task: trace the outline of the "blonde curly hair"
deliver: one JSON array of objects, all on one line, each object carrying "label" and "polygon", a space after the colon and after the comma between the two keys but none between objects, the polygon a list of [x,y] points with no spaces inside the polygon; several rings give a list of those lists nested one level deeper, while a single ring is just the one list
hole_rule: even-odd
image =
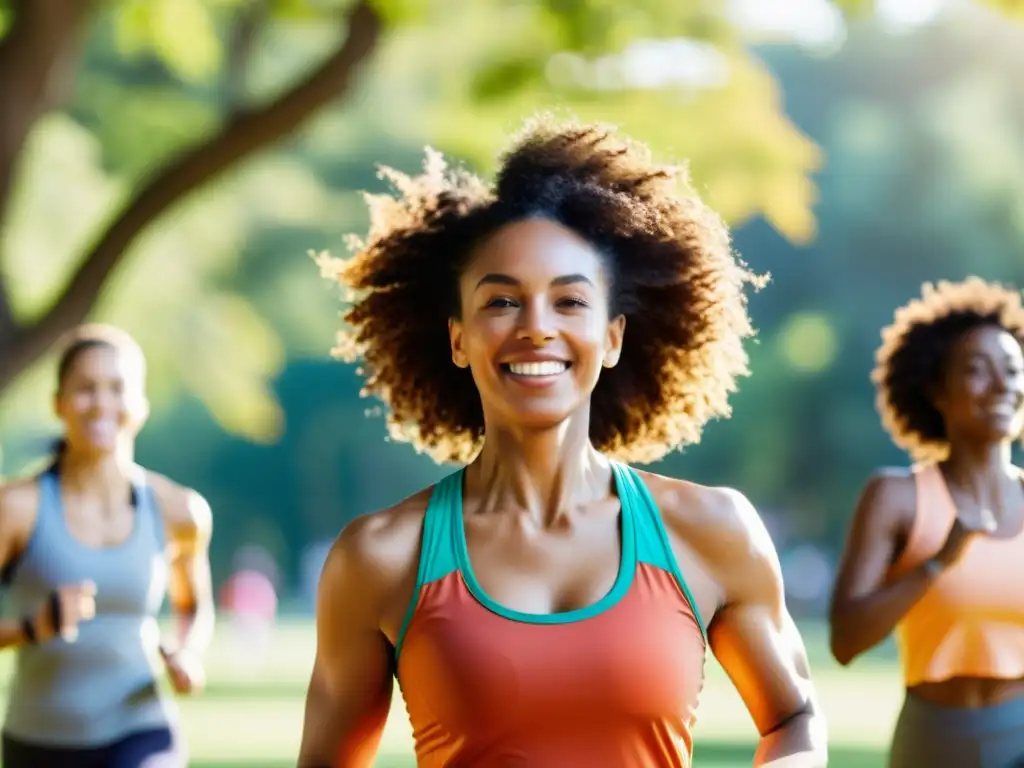
[{"label": "blonde curly hair", "polygon": [[746,309],[745,284],[760,282],[733,253],[726,225],[693,192],[682,169],[654,163],[647,148],[603,126],[557,122],[548,114],[529,121],[504,154],[493,185],[466,171],[449,169],[440,154],[428,149],[423,174],[411,177],[385,167],[380,173],[397,189],[397,195],[367,195],[371,221],[366,241],[352,241],[353,256],[346,260],[319,257],[322,274],[346,287],[349,306],[333,353],[342,360],[361,363],[365,395],[377,395],[389,408],[389,432],[439,461],[468,462],[482,445],[484,426],[482,406],[470,372],[452,364],[447,324],[450,317],[459,317],[458,280],[476,244],[504,225],[532,217],[545,217],[571,229],[596,246],[612,275],[611,311],[627,316],[627,331],[619,365],[603,371],[592,397],[590,434],[595,447],[622,460],[650,462],[681,445],[697,442],[706,421],[730,414],[728,398],[740,376],[749,374],[744,339],[754,333]]},{"label": "blonde curly hair", "polygon": [[876,365],[870,377],[876,386],[876,405],[884,427],[896,445],[906,451],[917,462],[941,461],[948,455],[949,445],[944,420],[931,400],[931,391],[941,381],[950,346],[965,332],[982,325],[994,325],[1003,328],[1024,344],[1024,309],[1020,292],[976,277],[971,277],[962,282],[924,283],[921,296],[896,310],[893,323],[881,331],[882,343],[876,353]]}]

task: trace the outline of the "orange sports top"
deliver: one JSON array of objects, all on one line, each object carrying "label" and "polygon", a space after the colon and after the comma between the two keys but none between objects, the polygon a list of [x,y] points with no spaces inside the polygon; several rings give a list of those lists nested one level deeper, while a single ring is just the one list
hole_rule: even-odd
[{"label": "orange sports top", "polygon": [[416,591],[396,643],[397,673],[412,725],[418,768],[508,768],[519,765],[534,768],[686,768],[691,765],[693,723],[704,674],[706,639],[699,613],[682,578],[654,501],[637,473],[617,463],[612,467],[621,508],[621,565],[612,590],[591,607],[555,614],[527,614],[505,608],[488,598],[475,578],[468,556],[463,522],[461,469],[442,480],[433,490],[424,521]]},{"label": "orange sports top", "polygon": [[[957,562],[944,571],[898,624],[895,633],[907,686],[962,677],[1014,679],[1024,676],[1024,537],[1024,531],[1009,539],[980,536],[967,543]],[[914,467],[916,490],[916,514],[904,551],[893,566],[891,577],[897,577],[928,560],[940,550],[956,518],[957,510],[938,465],[932,464]]]}]

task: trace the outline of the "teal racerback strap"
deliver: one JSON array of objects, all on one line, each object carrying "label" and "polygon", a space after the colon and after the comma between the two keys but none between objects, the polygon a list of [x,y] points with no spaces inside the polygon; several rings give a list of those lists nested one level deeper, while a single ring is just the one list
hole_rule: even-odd
[{"label": "teal racerback strap", "polygon": [[625,465],[614,465],[620,473],[620,493],[624,493],[630,498],[622,500],[623,504],[629,503],[633,507],[636,533],[638,563],[642,562],[661,569],[673,576],[677,582],[690,607],[706,641],[707,637],[706,628],[697,604],[683,576],[671,547],[670,541],[657,505],[645,483],[635,470]]},{"label": "teal racerback strap", "polygon": [[399,656],[406,632],[417,607],[422,588],[427,584],[440,579],[457,570],[457,561],[452,532],[451,518],[459,508],[459,500],[461,496],[463,469],[450,474],[438,482],[433,489],[424,517],[416,585],[412,598],[405,614],[395,646],[395,659]]},{"label": "teal racerback strap", "polygon": [[[461,502],[463,470],[459,469],[438,482],[431,495],[424,519],[416,586],[403,620],[395,646],[395,659],[399,657],[406,633],[419,601],[422,587],[459,569],[459,536],[461,532]],[[706,629],[698,607],[678,566],[658,509],[646,485],[633,468],[614,462],[612,466],[622,507],[623,519],[629,523],[623,529],[630,534],[624,544],[623,562],[632,571],[632,542],[635,535],[636,562],[645,562],[672,575],[689,605],[706,640]],[[540,616],[516,616],[510,618],[538,623],[563,623],[568,618],[564,615]],[[579,612],[582,619],[604,608],[607,601],[613,601],[622,595],[611,594],[592,609]],[[616,585],[626,590],[633,579],[621,578]],[[504,615],[510,613],[493,605],[494,610]]]}]

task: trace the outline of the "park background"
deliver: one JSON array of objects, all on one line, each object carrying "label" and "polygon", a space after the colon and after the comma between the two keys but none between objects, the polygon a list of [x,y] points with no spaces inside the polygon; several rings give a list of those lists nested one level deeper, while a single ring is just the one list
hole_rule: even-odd
[{"label": "park background", "polygon": [[[44,459],[58,428],[52,416],[53,344],[62,331],[87,318],[113,322],[133,332],[149,355],[153,415],[138,444],[139,461],[203,492],[214,508],[213,572],[218,588],[239,565],[261,563],[278,585],[278,622],[264,655],[243,652],[244,639],[223,622],[209,658],[210,686],[204,697],[182,704],[195,766],[293,766],[313,651],[312,593],[326,546],[348,520],[399,499],[450,471],[387,438],[382,417],[362,398],[355,368],[329,359],[340,310],[339,291],[320,277],[309,251],[344,253],[344,236],[367,225],[360,191],[385,192],[376,163],[416,172],[426,143],[488,174],[507,135],[540,108],[614,123],[653,146],[659,158],[688,161],[697,190],[731,222],[738,253],[773,281],[749,303],[759,335],[749,346],[753,376],[741,382],[732,419],[708,424],[703,442],[650,467],[662,473],[741,488],[761,510],[782,557],[790,607],[800,622],[831,726],[833,767],[880,766],[901,690],[891,646],[842,671],[829,658],[822,619],[839,547],[860,485],[876,465],[907,462],[879,428],[869,377],[880,329],[924,281],[980,276],[1024,286],[1024,91],[1015,85],[1024,69],[1019,3],[994,1],[652,0],[0,0],[0,444],[6,477],[34,470]],[[710,660],[694,752],[697,766],[749,766],[757,734],[720,670]],[[379,765],[412,767],[407,727],[398,697]]]}]

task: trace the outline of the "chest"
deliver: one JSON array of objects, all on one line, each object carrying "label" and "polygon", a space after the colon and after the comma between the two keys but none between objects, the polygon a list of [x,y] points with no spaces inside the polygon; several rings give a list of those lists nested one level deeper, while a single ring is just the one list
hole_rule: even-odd
[{"label": "chest", "polygon": [[55,531],[50,529],[33,538],[14,571],[10,592],[12,600],[28,611],[38,607],[52,590],[63,584],[91,581],[96,585],[96,615],[115,614],[147,615],[158,611],[166,593],[168,574],[166,558],[156,539],[143,530],[135,532],[118,546],[89,547],[69,536],[67,531]]},{"label": "chest", "polygon": [[129,505],[119,506],[109,511],[98,505],[70,505],[66,508],[74,514],[64,514],[64,525],[68,533],[85,547],[100,549],[121,546],[131,538],[138,520],[135,508]]},{"label": "chest", "polygon": [[[1015,482],[990,504],[981,504],[972,496],[958,489],[947,487],[947,499],[951,502],[956,515],[967,527],[980,530],[992,526],[992,536],[999,540],[1005,541],[1018,536],[1024,524],[1024,491],[1019,482]],[[942,502],[943,498],[939,496],[938,503]]]},{"label": "chest", "polygon": [[450,733],[480,733],[502,722],[525,723],[570,717],[612,723],[668,719],[688,722],[692,719],[703,680],[704,648],[700,631],[684,604],[661,596],[645,596],[642,589],[631,589],[622,600],[598,615],[566,623],[529,623],[510,620],[477,604],[456,581],[438,587],[444,595],[424,594],[403,645],[397,672],[415,728],[433,724]]},{"label": "chest", "polygon": [[1011,539],[979,538],[967,544],[959,559],[940,576],[922,600],[926,607],[934,612],[962,618],[973,617],[981,619],[988,618],[1024,625],[1024,592],[1012,585],[1024,584],[1024,535]]},{"label": "chest", "polygon": [[570,530],[559,531],[497,530],[470,522],[466,527],[463,568],[489,598],[514,611],[538,614],[561,613],[577,610],[595,604],[611,590],[620,574],[622,562],[622,539],[617,511],[613,509],[610,514],[595,517]]}]

